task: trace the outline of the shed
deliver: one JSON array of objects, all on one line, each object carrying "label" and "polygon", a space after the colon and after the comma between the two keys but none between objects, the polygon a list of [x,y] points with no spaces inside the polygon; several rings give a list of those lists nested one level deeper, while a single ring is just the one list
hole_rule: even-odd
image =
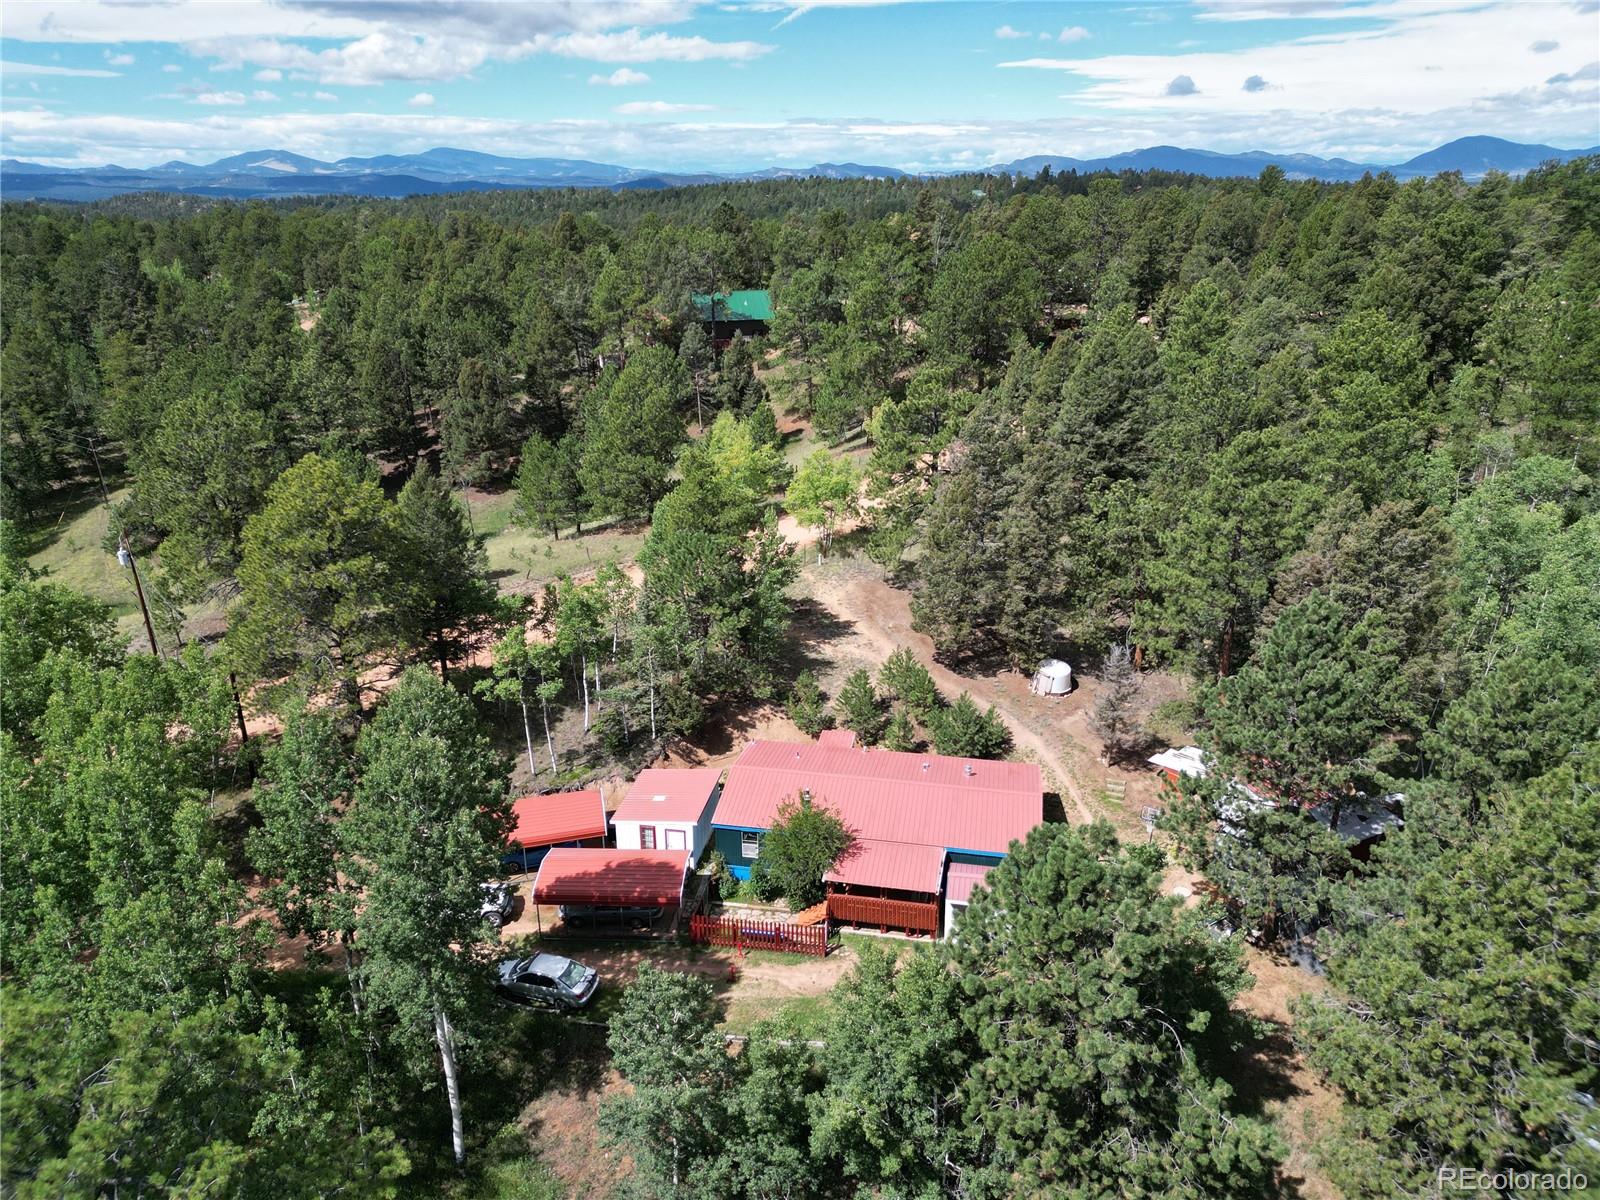
[{"label": "shed", "polygon": [[725,343],[735,335],[758,336],[766,333],[768,324],[774,317],[769,291],[764,290],[742,290],[733,292],[693,293],[690,300],[698,318],[707,328],[714,343]]},{"label": "shed", "polygon": [[1032,680],[1031,692],[1041,695],[1064,695],[1071,692],[1073,685],[1073,672],[1069,664],[1055,658],[1047,658],[1040,663]]},{"label": "shed", "polygon": [[678,769],[652,768],[641,772],[614,813],[613,821],[618,849],[688,851],[692,862],[697,862],[711,839],[711,822],[720,788],[721,768]]},{"label": "shed", "polygon": [[589,905],[601,907],[664,907],[681,905],[688,860],[687,851],[644,851],[584,848],[561,848],[551,850],[544,858],[531,891],[536,905]]},{"label": "shed", "polygon": [[515,825],[509,837],[511,849],[506,858],[507,864],[521,870],[534,870],[551,847],[603,846],[607,831],[607,816],[601,791],[591,789],[578,791],[545,795],[527,795],[516,800],[512,807]]},{"label": "shed", "polygon": [[1187,746],[1177,749],[1167,749],[1149,757],[1147,761],[1163,773],[1169,782],[1175,784],[1181,776],[1205,777],[1207,773],[1202,750],[1194,746]]}]

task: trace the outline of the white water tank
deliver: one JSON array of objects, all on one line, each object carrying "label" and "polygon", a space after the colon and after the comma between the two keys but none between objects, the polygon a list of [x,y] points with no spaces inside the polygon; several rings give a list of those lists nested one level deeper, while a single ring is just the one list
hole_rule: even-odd
[{"label": "white water tank", "polygon": [[1039,666],[1033,678],[1031,690],[1036,694],[1045,695],[1065,695],[1072,691],[1072,669],[1068,663],[1051,658],[1043,661]]}]

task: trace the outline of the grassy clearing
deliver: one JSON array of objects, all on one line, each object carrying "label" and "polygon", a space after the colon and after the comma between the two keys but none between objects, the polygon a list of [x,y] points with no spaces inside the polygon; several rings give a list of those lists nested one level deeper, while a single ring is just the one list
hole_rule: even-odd
[{"label": "grassy clearing", "polygon": [[792,1027],[796,1036],[808,1039],[825,1039],[830,1020],[832,1003],[830,996],[776,997],[742,997],[735,995],[729,998],[722,1026],[726,1033],[747,1034],[760,1023],[780,1019]]},{"label": "grassy clearing", "polygon": [[[32,525],[29,530],[35,549],[28,559],[35,568],[48,571],[52,580],[109,606],[121,622],[126,617],[138,626],[138,610],[132,579],[105,547],[109,525],[109,514],[98,494],[79,489],[63,500],[61,506]],[[114,504],[127,498],[127,489],[121,489],[111,494]]]},{"label": "grassy clearing", "polygon": [[611,559],[624,562],[634,559],[644,541],[644,529],[612,523],[586,528],[581,537],[568,530],[559,539],[541,535],[513,521],[516,493],[508,491],[473,503],[472,514],[476,531],[486,537],[485,548],[491,575],[504,585],[512,580],[547,583],[562,575],[588,571]]}]

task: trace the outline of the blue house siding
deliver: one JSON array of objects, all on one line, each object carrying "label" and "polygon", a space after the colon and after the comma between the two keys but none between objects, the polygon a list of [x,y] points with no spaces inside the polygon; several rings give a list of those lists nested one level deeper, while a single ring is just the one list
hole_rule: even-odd
[{"label": "blue house siding", "polygon": [[745,832],[766,832],[755,828],[747,829],[740,827],[713,826],[712,835],[712,844],[714,849],[721,854],[735,878],[746,881],[749,877],[753,859],[747,858],[743,852],[742,839]]}]

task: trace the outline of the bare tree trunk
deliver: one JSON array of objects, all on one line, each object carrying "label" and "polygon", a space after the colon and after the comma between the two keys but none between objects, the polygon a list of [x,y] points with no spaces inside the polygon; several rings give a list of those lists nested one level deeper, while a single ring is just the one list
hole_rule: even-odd
[{"label": "bare tree trunk", "polygon": [[597,659],[594,665],[595,687],[595,691],[597,706],[602,688],[600,672],[600,666],[597,655]]},{"label": "bare tree trunk", "polygon": [[520,702],[525,734],[525,743],[531,777],[536,776],[537,770],[534,750],[531,738],[531,724],[529,712],[524,689],[520,697]]},{"label": "bare tree trunk", "polygon": [[584,707],[584,719],[583,729],[586,734],[590,728],[590,696],[588,682],[588,673],[586,656],[582,656],[581,660],[580,669]]},{"label": "bare tree trunk", "polygon": [[648,657],[650,675],[649,684],[651,734],[652,742],[657,738],[656,710],[656,683],[654,650],[651,646]]},{"label": "bare tree trunk", "polygon": [[548,703],[541,698],[541,706],[544,729],[551,763],[552,774],[558,773],[557,761],[550,729],[548,714]]},{"label": "bare tree trunk", "polygon": [[435,1033],[447,1086],[447,1095],[451,1113],[451,1132],[454,1160],[458,1166],[462,1164],[465,1156],[463,1115],[461,1105],[454,1031],[446,1014],[436,1008],[434,1016]]}]

